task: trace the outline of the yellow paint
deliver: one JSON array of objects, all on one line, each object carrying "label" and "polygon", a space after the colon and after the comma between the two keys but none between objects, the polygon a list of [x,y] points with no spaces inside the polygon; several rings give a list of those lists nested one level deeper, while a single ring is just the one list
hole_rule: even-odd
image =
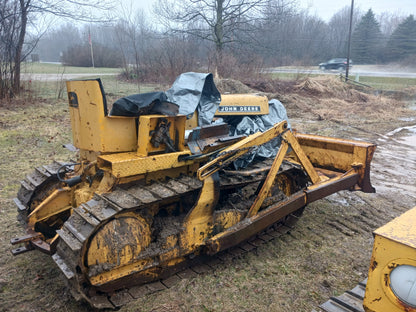
[{"label": "yellow paint", "polygon": [[277,137],[286,130],[287,126],[287,121],[282,121],[264,132],[257,132],[247,137],[225,149],[214,159],[201,167],[197,173],[199,179],[203,180],[219,170],[220,170],[222,165],[228,164],[232,162],[240,157],[246,153],[250,151],[250,148],[256,147],[269,141]]},{"label": "yellow paint", "polygon": [[[249,211],[246,217],[251,217],[255,215],[259,210],[264,201],[269,194],[270,189],[275,182],[276,176],[290,145],[292,152],[296,155],[299,162],[302,166],[308,175],[314,186],[315,185],[321,182],[321,179],[305,153],[295,137],[290,130],[288,130],[281,134],[282,142],[278,152],[275,158],[271,168],[265,180],[259,193]],[[329,183],[329,179],[326,179],[327,183]]]},{"label": "yellow paint", "polygon": [[401,311],[412,312],[416,311],[416,309],[408,306],[398,300],[389,286],[390,282],[390,274],[393,269],[399,265],[409,265],[416,266],[416,230],[415,226],[416,218],[416,206],[392,221],[381,227],[374,232],[375,236],[365,296],[364,301],[364,307],[366,312],[396,312]]},{"label": "yellow paint", "polygon": [[81,205],[81,204],[86,202],[92,198],[95,190],[95,188],[89,188],[88,183],[84,182],[83,182],[73,191],[73,195],[75,206],[74,204],[75,207]]},{"label": "yellow paint", "polygon": [[184,230],[180,235],[182,249],[190,252],[195,250],[198,246],[202,245],[212,231],[213,225],[213,212],[219,196],[216,192],[218,192],[218,184],[212,176],[205,180],[196,203],[185,218],[183,224]]},{"label": "yellow paint", "polygon": [[161,250],[161,252],[158,256],[160,262],[173,262],[171,263],[177,262],[174,260],[180,258],[181,252],[178,245],[174,248],[168,249],[167,250],[165,249]]},{"label": "yellow paint", "polygon": [[269,112],[269,108],[268,101],[267,97],[255,94],[221,94],[221,102],[218,109],[215,114],[215,116],[221,116],[244,115],[267,115]]},{"label": "yellow paint", "polygon": [[96,161],[98,155],[100,155],[100,153],[98,152],[84,150],[80,150],[79,153],[79,162],[92,162]]},{"label": "yellow paint", "polygon": [[227,229],[236,224],[242,220],[244,216],[242,212],[235,210],[220,210],[222,211],[217,211],[214,215],[214,232],[218,233],[218,231],[222,231]]},{"label": "yellow paint", "polygon": [[[99,183],[99,184],[95,192],[101,194],[101,193],[110,192],[112,188],[116,185],[118,181],[117,180],[110,172],[105,171],[103,177]],[[136,177],[136,179],[130,181],[140,180],[140,177]]]},{"label": "yellow paint", "polygon": [[118,279],[132,274],[140,272],[143,276],[150,277],[157,279],[159,273],[156,267],[154,267],[155,263],[151,260],[147,259],[143,259],[145,260],[136,261],[132,263],[125,265],[121,267],[112,267],[114,268],[108,267],[108,271],[104,271],[99,274],[89,277],[90,283],[95,286],[99,286],[104,284]]},{"label": "yellow paint", "polygon": [[159,152],[164,152],[166,149],[166,145],[162,143],[159,147],[155,147],[151,142],[152,133],[156,130],[159,120],[164,119],[170,124],[169,131],[169,135],[173,142],[177,151],[182,151],[185,149],[184,144],[185,128],[186,116],[182,115],[176,116],[148,115],[140,116],[139,121],[139,130],[138,145],[137,154],[141,156],[147,156]]},{"label": "yellow paint", "polygon": [[182,155],[190,155],[190,151],[182,151],[184,152],[179,152],[146,156],[140,156],[133,152],[104,155],[99,156],[97,160],[98,167],[106,170],[110,170],[115,177],[120,178],[148,173],[171,168],[176,168],[193,164],[193,161],[178,161],[178,157]]},{"label": "yellow paint", "polygon": [[288,144],[284,141],[283,141],[276,156],[267,176],[258,195],[255,199],[247,215],[248,219],[253,216],[256,215],[264,201],[268,195],[270,189],[274,182],[277,173],[280,167],[288,149]]},{"label": "yellow paint", "polygon": [[58,214],[73,208],[71,204],[72,201],[71,190],[68,186],[64,188],[55,190],[48,197],[32,211],[28,217],[28,226],[33,228],[36,223],[47,219]]},{"label": "yellow paint", "polygon": [[105,98],[99,80],[84,80],[80,81],[67,81],[67,88],[69,99],[69,105],[74,145],[79,149],[83,150],[106,153],[107,152],[123,152],[136,150],[137,146],[137,134],[135,118],[125,117],[108,117],[104,108]]},{"label": "yellow paint", "polygon": [[416,223],[416,206],[400,216],[374,231],[375,235],[381,236],[408,246],[416,250],[416,231],[415,227]]},{"label": "yellow paint", "polygon": [[[314,185],[328,183],[333,180],[322,181],[313,166],[320,166],[348,171],[353,167],[364,175],[364,169],[368,161],[368,144],[313,136],[293,134],[287,128],[287,121],[282,121],[263,133],[258,132],[223,150],[214,160],[199,168],[199,160],[178,161],[179,156],[190,155],[190,151],[185,147],[185,129],[197,127],[197,112],[187,121],[185,116],[146,115],[138,117],[138,129],[136,129],[137,118],[117,117],[106,116],[104,95],[99,80],[67,81],[74,144],[80,151],[80,160],[90,162],[86,167],[82,165],[83,182],[76,186],[55,191],[36,208],[29,216],[29,226],[34,227],[35,223],[49,218],[88,201],[96,193],[109,192],[117,184],[138,181],[162,180],[166,177],[176,177],[180,174],[193,175],[198,169],[198,177],[204,182],[197,201],[184,220],[180,232],[166,237],[164,242],[157,242],[160,250],[143,255],[151,244],[152,235],[150,226],[142,216],[135,212],[119,213],[116,217],[102,223],[86,241],[83,247],[83,258],[79,261],[87,275],[91,284],[98,286],[132,274],[158,278],[158,265],[172,266],[184,261],[186,256],[192,253],[198,253],[209,238],[218,233],[217,237],[223,235],[225,231],[242,220],[243,214],[237,211],[223,211],[213,214],[219,195],[216,172],[224,165],[228,164],[256,147],[282,135],[283,143],[264,184],[247,216],[255,219],[263,213],[258,211],[265,199],[269,196],[271,188],[277,185],[281,186],[286,195],[290,195],[292,191],[285,178],[275,178],[284,158],[293,158],[304,167]],[[216,115],[256,115],[268,113],[268,102],[266,97],[253,95],[223,95],[220,107],[228,109]],[[165,118],[170,123],[169,136],[173,141],[177,152],[165,153],[166,147],[163,143],[158,147],[151,144],[151,138],[161,118]],[[102,180],[94,180],[92,186],[85,180],[85,176],[94,176],[97,169],[105,170]],[[156,215],[159,211],[158,202],[147,208],[148,215]],[[293,149],[292,157],[285,157],[289,146]],[[296,195],[306,197],[304,194]]]},{"label": "yellow paint", "polygon": [[[313,135],[296,133],[294,135],[303,151],[307,156],[313,166],[322,168],[335,169],[346,172],[356,166],[357,166],[357,170],[360,175],[360,186],[364,177],[365,171],[370,165],[376,146],[377,145],[364,142]],[[289,156],[297,160],[297,158],[292,152]]]},{"label": "yellow paint", "polygon": [[298,141],[291,131],[290,130],[286,132],[282,135],[282,137],[283,141],[287,141],[290,145],[292,149],[292,150],[296,155],[299,160],[300,163],[304,169],[307,173],[313,184],[320,182],[320,178],[314,168],[312,164],[307,156],[305,152],[300,145]]},{"label": "yellow paint", "polygon": [[185,125],[185,130],[191,130],[199,126],[198,123],[198,115],[197,111],[195,111],[190,119],[187,119]]},{"label": "yellow paint", "polygon": [[183,257],[177,257],[179,258],[172,259],[164,263],[167,267],[174,266],[187,260]]},{"label": "yellow paint", "polygon": [[[95,268],[95,272],[90,270],[90,274],[94,275],[94,280],[100,280],[102,283],[104,279],[109,278],[105,272],[109,269],[114,270],[118,276],[124,276],[130,274],[130,267],[122,268],[135,261],[143,250],[149,246],[151,238],[150,227],[145,220],[138,215],[133,213],[123,213],[100,227],[90,240],[86,256],[86,266]],[[135,267],[140,266],[144,267],[148,261],[138,261],[139,263],[134,264]],[[92,274],[98,272],[98,274]]]}]

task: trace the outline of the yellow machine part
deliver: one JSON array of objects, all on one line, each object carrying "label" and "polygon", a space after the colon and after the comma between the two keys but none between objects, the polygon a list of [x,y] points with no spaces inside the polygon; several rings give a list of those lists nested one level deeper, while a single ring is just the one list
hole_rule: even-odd
[{"label": "yellow machine part", "polygon": [[178,156],[185,156],[190,154],[189,150],[183,152],[179,152],[155,155],[153,156],[140,156],[135,153],[121,153],[105,155],[102,155],[98,157],[97,161],[99,168],[110,171],[115,177],[120,178],[129,177],[143,174],[156,172],[162,170],[184,167],[188,165],[192,165],[194,161],[179,161]]},{"label": "yellow machine part", "polygon": [[144,116],[140,116],[139,121],[139,130],[138,145],[137,154],[141,156],[147,156],[159,152],[164,152],[166,149],[166,144],[161,144],[156,147],[151,142],[152,135],[156,130],[159,123],[162,118],[169,124],[169,136],[172,140],[174,144],[177,151],[183,151],[185,148],[184,143],[185,131],[186,115],[171,116],[151,115],[146,115]]},{"label": "yellow machine part", "polygon": [[226,94],[221,96],[221,102],[218,109],[215,114],[215,116],[221,116],[244,115],[266,115],[269,113],[269,109],[268,100],[266,96],[262,96],[255,94]]},{"label": "yellow machine part", "polygon": [[128,117],[107,117],[106,100],[100,80],[83,80],[81,81],[66,81],[69,100],[69,106],[72,128],[74,145],[78,148],[82,150],[105,153],[110,152],[120,152],[133,151],[137,149],[137,141],[136,118]]},{"label": "yellow machine part", "polygon": [[[406,298],[401,298],[399,293],[395,294],[393,289],[397,288],[397,281],[392,285],[391,275],[394,269],[405,265],[410,270],[408,275],[399,281],[401,287],[406,287],[405,292],[409,294],[415,294],[416,281],[413,279],[416,275],[416,229],[414,226],[416,223],[416,207],[410,210],[378,229],[374,233],[375,237],[364,301],[364,307],[366,312],[388,312],[405,311],[407,312],[416,311],[416,306],[406,301]],[[416,300],[413,297],[413,304]]]},{"label": "yellow machine part", "polygon": [[185,129],[186,130],[192,130],[198,127],[198,115],[197,111],[195,111],[192,116],[192,117],[186,120]]},{"label": "yellow machine part", "polygon": [[[147,222],[136,214],[132,213],[125,213],[113,219],[105,225],[100,228],[98,232],[93,235],[90,241],[88,250],[85,261],[97,277],[93,278],[96,283],[130,274],[132,270],[142,269],[146,261],[136,263],[134,267],[126,266],[142,252],[145,248],[149,246],[151,237],[150,227]],[[111,268],[111,272],[106,272]]]},{"label": "yellow machine part", "polygon": [[52,216],[55,216],[72,208],[71,204],[72,200],[71,193],[71,189],[67,187],[66,188],[54,190],[51,195],[50,195],[39,205],[36,208],[28,217],[28,224],[30,227],[34,227],[36,223],[42,221],[46,220]]}]

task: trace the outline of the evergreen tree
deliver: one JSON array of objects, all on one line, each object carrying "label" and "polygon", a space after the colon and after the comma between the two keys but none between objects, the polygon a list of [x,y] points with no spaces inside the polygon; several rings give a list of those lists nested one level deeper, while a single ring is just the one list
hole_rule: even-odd
[{"label": "evergreen tree", "polygon": [[376,63],[380,58],[380,50],[382,46],[382,36],[379,23],[378,23],[372,10],[370,8],[367,13],[361,18],[361,20],[356,27],[352,35],[351,50],[351,56],[355,63],[363,63],[367,64]]},{"label": "evergreen tree", "polygon": [[412,55],[416,55],[416,21],[413,15],[410,15],[395,29],[390,38],[387,45],[387,50],[386,54],[390,60],[398,60],[406,58]]}]

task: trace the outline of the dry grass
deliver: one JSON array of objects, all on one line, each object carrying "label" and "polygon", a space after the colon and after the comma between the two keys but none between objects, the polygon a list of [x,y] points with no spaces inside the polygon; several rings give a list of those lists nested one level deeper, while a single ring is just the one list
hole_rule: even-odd
[{"label": "dry grass", "polygon": [[[386,193],[370,194],[342,192],[314,203],[307,208],[303,216],[291,233],[266,243],[253,252],[219,265],[213,272],[198,276],[191,280],[184,280],[172,288],[137,300],[120,309],[120,311],[213,311],[310,311],[328,298],[352,287],[366,276],[371,251],[372,237],[371,231],[408,208],[415,199],[409,199],[392,190]],[[74,301],[61,278],[60,272],[50,257],[34,251],[15,257],[11,257],[9,239],[25,233],[16,220],[16,209],[12,201],[19,187],[19,182],[33,167],[50,162],[54,159],[66,160],[72,156],[60,146],[71,141],[71,136],[67,105],[66,101],[38,100],[31,102],[15,102],[11,105],[0,105],[0,147],[3,155],[0,161],[0,219],[2,223],[0,230],[0,311],[88,311],[89,307]],[[315,79],[282,84],[275,81],[262,83],[261,91],[282,101],[287,108],[293,125],[301,131],[346,137],[372,138],[376,134],[410,123],[398,119],[403,116],[416,118],[416,111],[408,109],[409,103],[390,98],[364,93],[334,80]],[[250,92],[255,85],[248,86],[228,80],[217,83],[221,91]],[[374,164],[373,171],[388,175],[382,169],[386,160],[381,156]],[[106,89],[116,96],[120,93],[105,85]]]},{"label": "dry grass", "polygon": [[[410,103],[396,98],[394,94],[387,96],[380,94],[371,89],[364,89],[342,82],[338,77],[318,76],[293,81],[271,80],[260,79],[248,81],[244,84],[238,81],[232,80],[221,81],[219,85],[222,92],[238,93],[246,93],[255,92],[264,94],[270,99],[275,98],[279,100],[285,105],[290,119],[301,119],[305,121],[296,127],[301,131],[314,131],[316,121],[324,125],[336,124],[346,127],[362,129],[374,135],[390,131],[398,126],[396,121],[401,118],[407,118],[415,115],[415,110],[410,108]],[[407,98],[416,97],[416,89],[408,88],[399,93],[401,98],[405,93]],[[312,127],[307,127],[311,120],[315,123]],[[341,132],[336,134],[344,137]]]}]

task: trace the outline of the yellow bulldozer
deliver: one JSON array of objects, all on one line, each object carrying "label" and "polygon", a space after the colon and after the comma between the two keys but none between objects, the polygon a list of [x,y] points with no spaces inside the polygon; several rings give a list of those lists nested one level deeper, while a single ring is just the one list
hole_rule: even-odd
[{"label": "yellow bulldozer", "polygon": [[[20,246],[12,251],[15,255],[34,249],[50,254],[64,275],[75,298],[87,300],[95,308],[110,308],[118,306],[116,298],[123,294],[129,295],[139,285],[161,280],[184,268],[195,259],[216,254],[233,246],[243,243],[276,224],[288,224],[299,217],[306,205],[340,190],[375,192],[370,182],[370,165],[376,145],[365,142],[298,133],[290,128],[287,120],[281,120],[264,130],[235,136],[230,134],[230,124],[218,120],[251,115],[255,118],[261,115],[268,116],[269,105],[266,97],[257,95],[222,95],[220,104],[215,109],[213,123],[201,125],[200,116],[204,115],[204,109],[199,107],[192,113],[180,114],[174,102],[152,101],[150,106],[141,107],[134,116],[108,114],[105,94],[100,79],[67,81],[67,87],[74,145],[79,151],[79,159],[68,163],[57,162],[37,168],[23,180],[15,202],[21,219],[26,226],[26,235],[11,240],[11,244]],[[270,144],[276,149],[272,157],[255,157],[243,167],[234,164]]]}]

